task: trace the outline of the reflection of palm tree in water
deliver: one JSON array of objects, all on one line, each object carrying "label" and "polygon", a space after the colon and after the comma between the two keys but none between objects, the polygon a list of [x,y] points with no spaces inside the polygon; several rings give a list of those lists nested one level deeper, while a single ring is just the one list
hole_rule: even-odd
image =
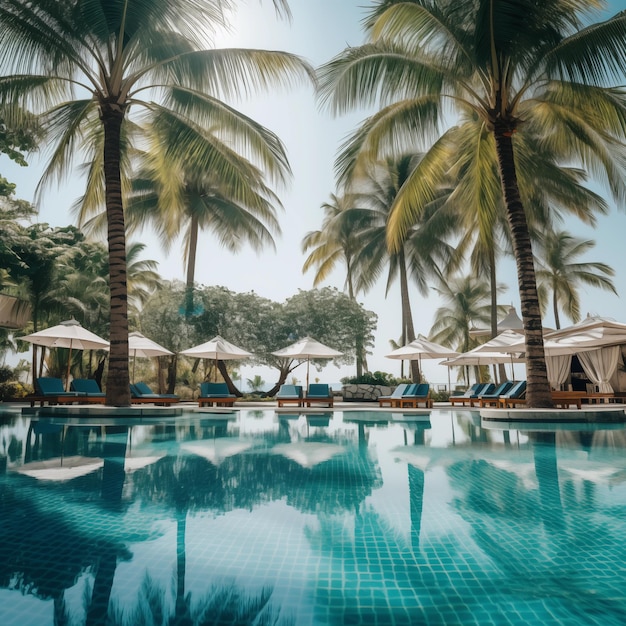
[{"label": "reflection of palm tree in water", "polygon": [[[125,477],[124,465],[127,445],[129,428],[125,426],[106,426],[105,431],[105,437],[103,445],[103,453],[104,463],[102,475],[102,488],[101,493],[104,506],[110,509],[119,510],[122,503],[122,493]],[[87,626],[100,626],[106,624],[109,611],[109,604],[117,562],[117,554],[111,550],[102,552],[95,567],[95,575],[93,589],[86,622]]]},{"label": "reflection of palm tree in water", "polygon": [[543,522],[547,531],[559,533],[565,529],[565,521],[560,492],[554,432],[539,432],[532,435],[535,468],[539,489],[539,493],[541,505],[540,509]]},{"label": "reflection of palm tree in water", "polygon": [[414,555],[418,555],[420,544],[420,538],[425,480],[425,476],[423,471],[411,464],[408,464],[408,476],[411,528],[411,541]]},{"label": "reflection of palm tree in water", "polygon": [[[247,594],[234,583],[213,586],[201,597],[193,602],[189,593],[184,599],[185,607],[179,607],[167,622],[169,626],[180,626],[184,625],[199,626],[294,626],[294,620],[282,618],[270,603],[272,590],[266,587],[256,594]],[[112,616],[111,626],[135,626],[139,624],[146,626],[159,626],[164,623],[164,616],[168,613],[164,600],[166,596],[165,590],[155,583],[147,574],[139,591],[139,598],[143,598],[132,611],[127,611],[124,616],[118,615]]]}]

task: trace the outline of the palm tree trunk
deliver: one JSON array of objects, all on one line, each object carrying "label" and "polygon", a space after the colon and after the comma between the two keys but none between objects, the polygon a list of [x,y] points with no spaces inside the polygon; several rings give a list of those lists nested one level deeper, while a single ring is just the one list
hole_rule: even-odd
[{"label": "palm tree trunk", "polygon": [[[362,334],[358,330],[355,340],[356,368],[356,377],[362,377],[364,369],[367,369],[367,361],[365,351],[364,342]],[[349,255],[346,259],[347,272],[346,281],[349,297],[352,301],[356,301],[353,283],[353,279],[352,264]]]},{"label": "palm tree trunk", "polygon": [[128,343],[127,280],[125,229],[120,170],[120,147],[121,127],[125,111],[114,103],[105,102],[101,104],[101,114],[105,137],[104,152],[105,196],[108,233],[110,300],[110,341],[109,370],[106,391],[106,404],[112,406],[130,406],[129,354]]},{"label": "palm tree trunk", "polygon": [[[492,245],[489,251],[490,306],[491,339],[498,335],[497,321],[497,279],[495,253],[495,246]],[[504,364],[500,363],[498,366],[498,371],[499,381],[502,382],[507,378]]]},{"label": "palm tree trunk", "polygon": [[497,323],[498,323],[497,316],[498,309],[497,308],[497,282],[496,269],[495,250],[492,245],[489,252],[489,257],[490,303],[490,314],[491,338],[494,338],[498,334]]},{"label": "palm tree trunk", "polygon": [[195,268],[197,256],[197,247],[199,226],[198,225],[198,219],[196,215],[192,215],[189,230],[189,241],[187,255],[186,295],[185,296],[185,315],[190,318],[193,313],[194,307],[194,296]]},{"label": "palm tree trunk", "polygon": [[527,403],[528,408],[549,408],[553,406],[546,366],[542,329],[542,321],[537,290],[533,254],[525,212],[520,197],[516,173],[511,130],[504,122],[498,120],[494,131],[498,161],[508,221],[511,231],[513,250],[516,262],[526,351]]},{"label": "palm tree trunk", "polygon": [[555,327],[557,330],[560,329],[560,322],[558,310],[558,301],[556,287],[555,287],[553,291],[553,307],[555,322]]},{"label": "palm tree trunk", "polygon": [[[404,346],[415,339],[415,334],[409,297],[408,282],[404,253],[400,252],[399,257],[400,282],[402,311],[403,335],[405,341]],[[410,360],[411,378],[414,383],[421,383],[421,374],[418,360]]]}]

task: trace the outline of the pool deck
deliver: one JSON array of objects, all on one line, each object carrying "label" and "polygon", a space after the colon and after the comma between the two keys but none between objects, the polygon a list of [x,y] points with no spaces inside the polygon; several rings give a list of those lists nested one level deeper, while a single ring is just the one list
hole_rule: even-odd
[{"label": "pool deck", "polygon": [[[105,421],[113,418],[136,419],[138,423],[151,423],[159,420],[177,418],[191,413],[200,417],[221,418],[241,409],[274,409],[277,414],[318,414],[340,410],[345,412],[360,411],[387,413],[391,412],[406,416],[430,415],[432,409],[414,408],[392,409],[369,402],[348,402],[336,401],[333,407],[278,407],[275,401],[237,401],[233,407],[222,407],[200,408],[195,401],[184,401],[174,405],[166,406],[134,405],[127,407],[110,407],[103,405],[62,405],[38,407],[25,407],[15,403],[5,403],[6,407],[21,408],[21,414],[33,417],[60,418],[86,418]],[[575,424],[596,423],[626,423],[626,404],[597,404],[585,406],[579,409],[538,409],[520,408],[512,409],[465,407],[455,407],[445,401],[434,405],[435,410],[468,411],[479,414],[483,423],[505,424],[512,428],[516,424],[549,423],[571,423]]]}]

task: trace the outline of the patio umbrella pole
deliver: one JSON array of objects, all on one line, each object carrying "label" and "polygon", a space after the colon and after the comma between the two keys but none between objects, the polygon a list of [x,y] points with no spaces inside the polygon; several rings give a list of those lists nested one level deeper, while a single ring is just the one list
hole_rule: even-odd
[{"label": "patio umbrella pole", "polygon": [[71,364],[72,346],[72,342],[70,339],[69,351],[67,367],[66,378],[66,391],[69,391],[69,386],[70,368]]}]

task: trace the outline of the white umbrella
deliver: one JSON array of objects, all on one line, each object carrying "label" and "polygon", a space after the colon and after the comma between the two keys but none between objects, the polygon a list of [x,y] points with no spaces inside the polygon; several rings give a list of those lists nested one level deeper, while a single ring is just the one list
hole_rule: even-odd
[{"label": "white umbrella", "polygon": [[386,355],[386,358],[406,360],[419,360],[423,358],[451,358],[459,355],[459,353],[442,345],[432,342],[421,335],[419,335],[416,339],[402,347],[397,349]]},{"label": "white umbrella", "polygon": [[307,390],[309,385],[309,371],[310,359],[317,359],[332,358],[342,356],[343,353],[329,347],[310,337],[305,337],[286,347],[272,353],[273,355],[286,358],[294,358],[306,359],[307,365],[306,384]]},{"label": "white umbrella", "polygon": [[[431,341],[419,334],[416,339],[402,347],[397,349],[386,355],[387,358],[405,360],[418,360],[421,372],[421,359],[453,358],[459,355],[459,353],[449,348]],[[450,388],[450,380],[448,380],[448,385]]]},{"label": "white umbrella", "polygon": [[136,357],[147,358],[169,355],[174,353],[159,344],[148,338],[138,331],[133,332],[129,333],[128,339],[129,345],[129,351],[133,358],[133,365],[132,378],[134,382],[135,363]]},{"label": "white umbrella", "polygon": [[[488,355],[491,357],[490,364],[510,362],[512,379],[515,379],[513,362],[523,362],[522,354],[526,348],[520,349],[520,339],[524,340],[517,330],[508,329],[503,331],[490,340],[470,351],[475,356]],[[508,355],[504,361],[497,358]]]},{"label": "white umbrella", "polygon": [[253,356],[251,353],[229,342],[218,335],[212,339],[204,343],[180,352],[183,355],[195,358],[202,358],[213,359],[215,362],[215,368],[217,373],[217,360],[229,360],[244,359]]},{"label": "white umbrella", "polygon": [[81,326],[77,320],[72,319],[64,321],[57,325],[19,338],[35,345],[39,345],[48,347],[65,348],[69,349],[66,380],[66,389],[69,389],[69,380],[72,349],[80,350],[91,349],[109,350],[109,342],[103,339]]},{"label": "white umbrella", "polygon": [[139,357],[148,358],[175,354],[159,344],[148,338],[138,331],[129,333],[129,350],[132,354],[133,357]]}]

